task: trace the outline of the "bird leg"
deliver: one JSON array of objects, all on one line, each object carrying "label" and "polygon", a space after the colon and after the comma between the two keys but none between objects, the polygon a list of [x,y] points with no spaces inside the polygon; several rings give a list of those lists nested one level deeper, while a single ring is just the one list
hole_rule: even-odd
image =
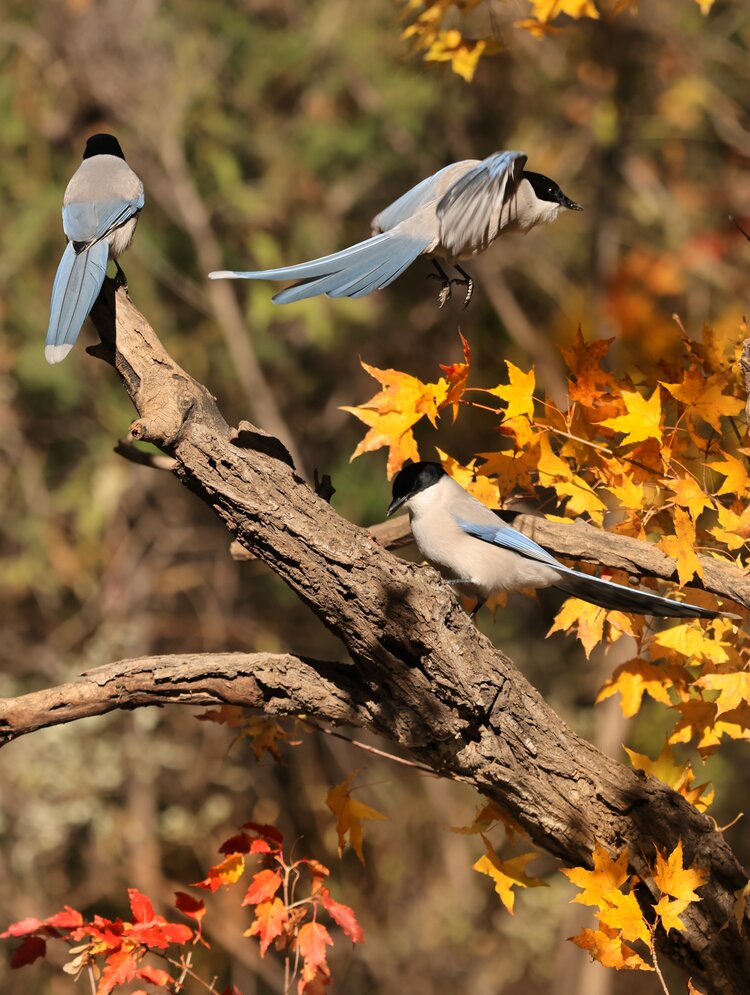
[{"label": "bird leg", "polygon": [[438,306],[442,309],[445,304],[451,297],[451,280],[438,261],[433,257],[431,261],[438,273],[430,273],[427,278],[439,279],[441,282],[441,289],[438,298]]},{"label": "bird leg", "polygon": [[127,289],[128,284],[126,275],[120,266],[116,258],[112,258],[116,268],[115,284],[116,288],[123,287]]},{"label": "bird leg", "polygon": [[462,279],[452,279],[449,283],[465,286],[466,288],[466,294],[463,307],[465,310],[468,306],[472,297],[474,286],[474,282],[470,275],[459,265],[454,263],[454,267],[461,275]]},{"label": "bird leg", "polygon": [[485,599],[477,600],[477,603],[473,609],[469,614],[469,617],[473,620],[475,620],[476,616],[485,603]]},{"label": "bird leg", "polygon": [[439,308],[442,308],[452,295],[451,286],[454,284],[466,287],[466,294],[463,308],[467,308],[473,293],[474,284],[473,280],[470,276],[462,267],[455,263],[453,265],[456,270],[461,274],[461,278],[455,278],[451,279],[434,256],[431,261],[437,272],[428,274],[428,278],[433,278],[441,280],[441,290],[438,299]]}]

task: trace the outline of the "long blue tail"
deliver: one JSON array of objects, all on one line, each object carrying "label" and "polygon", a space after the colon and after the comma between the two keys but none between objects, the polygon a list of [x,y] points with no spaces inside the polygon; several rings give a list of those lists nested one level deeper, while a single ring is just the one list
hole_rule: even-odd
[{"label": "long blue tail", "polygon": [[559,565],[566,572],[566,577],[554,586],[568,594],[610,610],[653,615],[659,617],[690,618],[702,618],[709,619],[719,617],[738,618],[730,613],[704,608],[685,602],[679,602],[639,589],[627,587]]},{"label": "long blue tail", "polygon": [[45,357],[48,363],[53,364],[61,362],[71,350],[78,336],[84,321],[94,305],[102,286],[106,274],[109,246],[107,241],[101,241],[77,254],[72,244],[68,243],[57,270],[51,295],[50,318],[45,347]]},{"label": "long blue tail", "polygon": [[382,289],[398,277],[430,245],[430,239],[421,239],[394,229],[371,238],[334,254],[297,265],[262,271],[215,271],[209,274],[210,279],[240,279],[297,280],[302,281],[274,295],[273,302],[280,304],[293,302],[324,294],[333,297],[362,297],[377,289]]}]

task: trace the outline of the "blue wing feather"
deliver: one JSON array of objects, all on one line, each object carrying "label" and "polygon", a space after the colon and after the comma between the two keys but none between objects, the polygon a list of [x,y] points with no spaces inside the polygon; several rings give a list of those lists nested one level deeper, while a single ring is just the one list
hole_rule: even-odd
[{"label": "blue wing feather", "polygon": [[493,544],[517,553],[528,558],[552,565],[563,570],[567,569],[545,549],[511,526],[501,526],[497,527],[469,522],[465,520],[456,519],[458,525],[466,533],[482,541]]},{"label": "blue wing feather", "polygon": [[70,241],[90,245],[104,238],[112,231],[137,214],[144,207],[144,196],[142,192],[137,198],[130,200],[120,198],[104,201],[82,201],[69,203],[63,206],[62,213],[64,231]]}]

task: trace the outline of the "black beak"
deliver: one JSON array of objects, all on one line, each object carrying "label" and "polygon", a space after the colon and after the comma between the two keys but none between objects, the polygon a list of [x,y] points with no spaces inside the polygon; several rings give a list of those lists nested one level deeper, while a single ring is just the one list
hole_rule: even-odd
[{"label": "black beak", "polygon": [[582,211],[583,207],[577,203],[574,202],[564,195],[561,201],[562,206],[568,209],[575,211]]},{"label": "black beak", "polygon": [[393,513],[401,507],[407,499],[406,495],[398,498],[394,498],[390,503],[386,513],[386,518],[390,517]]}]

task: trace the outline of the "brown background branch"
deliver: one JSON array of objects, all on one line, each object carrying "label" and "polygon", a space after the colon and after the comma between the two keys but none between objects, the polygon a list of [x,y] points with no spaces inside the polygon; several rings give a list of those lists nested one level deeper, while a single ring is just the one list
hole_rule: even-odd
[{"label": "brown background branch", "polygon": [[[177,461],[176,475],[220,516],[237,540],[278,574],[342,641],[353,663],[338,668],[286,656],[283,673],[256,656],[252,674],[246,674],[248,698],[236,700],[272,711],[274,701],[284,709],[315,712],[308,693],[320,679],[341,698],[342,720],[360,723],[406,748],[414,758],[437,773],[470,783],[511,812],[537,844],[567,863],[589,864],[595,840],[614,852],[628,846],[632,868],[647,882],[655,846],[670,851],[681,838],[687,860],[705,867],[711,875],[700,902],[686,913],[687,931],[660,938],[660,951],[680,963],[716,995],[745,995],[750,968],[750,943],[733,921],[734,893],[747,878],[723,837],[705,817],[667,787],[611,760],[567,727],[509,661],[474,626],[433,571],[405,563],[381,547],[369,533],[342,519],[308,488],[265,434],[248,426],[240,433],[226,425],[209,391],[178,367],[122,289],[116,295],[109,280],[92,314],[103,341],[93,352],[115,365],[140,415],[131,427],[131,438],[152,441]],[[150,694],[170,701],[171,687],[183,702],[188,695],[171,663],[136,678],[147,683],[128,690],[133,674],[107,676],[101,686],[102,708],[138,706]],[[235,665],[222,692],[238,694]],[[626,569],[631,541],[616,537]],[[588,552],[592,530],[565,526],[566,533],[585,533]],[[200,695],[207,694],[204,675],[195,686]],[[90,706],[93,671],[86,676]],[[62,695],[60,714],[64,714],[69,690]]]}]

